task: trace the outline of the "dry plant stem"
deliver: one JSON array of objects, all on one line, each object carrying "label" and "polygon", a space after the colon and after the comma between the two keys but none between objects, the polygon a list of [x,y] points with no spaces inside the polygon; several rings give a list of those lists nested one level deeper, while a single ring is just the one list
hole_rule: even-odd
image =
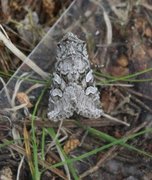
[{"label": "dry plant stem", "polygon": [[7,88],[6,84],[2,78],[0,76],[0,81],[2,82],[5,93],[8,101],[11,106],[11,99]]},{"label": "dry plant stem", "polygon": [[57,131],[56,135],[51,144],[55,144],[55,143],[58,138],[63,124],[63,120],[61,120]]},{"label": "dry plant stem", "polygon": [[[20,80],[19,78],[16,83],[15,84],[15,85],[12,97],[11,102],[11,106],[12,108],[15,107],[15,99],[19,89],[21,85],[24,80],[25,79]],[[27,73],[23,73],[21,76],[21,78],[28,76],[27,75]]]},{"label": "dry plant stem", "polygon": [[106,84],[102,83],[104,84],[100,83],[96,83],[96,85],[105,86],[105,85],[108,86],[115,86],[119,87],[117,86],[122,87],[133,87],[135,85],[129,84],[122,84],[118,83],[114,84]]},{"label": "dry plant stem", "polygon": [[103,164],[104,163],[108,160],[111,159],[117,155],[117,152],[116,152],[118,149],[118,147],[113,147],[109,150],[108,150],[106,154],[97,162],[95,166],[91,167],[91,168],[80,175],[80,179],[81,179],[93,173],[99,169]]},{"label": "dry plant stem", "polygon": [[92,1],[99,6],[103,11],[103,15],[106,26],[106,31],[107,29],[105,43],[103,43],[107,45],[107,47],[104,47],[103,50],[102,54],[102,58],[106,60],[107,59],[107,62],[103,62],[104,65],[107,65],[108,64],[108,60],[106,57],[107,51],[108,46],[112,43],[112,36],[113,38],[112,29],[112,25],[109,17],[108,14],[104,8],[99,1],[95,0],[97,1]]},{"label": "dry plant stem", "polygon": [[17,112],[16,111],[23,108],[27,106],[27,103],[25,103],[20,105],[19,105],[12,108],[5,108],[2,110],[9,112],[9,111],[13,112]]},{"label": "dry plant stem", "polygon": [[16,180],[19,180],[20,176],[20,172],[24,161],[24,155],[21,159],[21,160],[18,167]]},{"label": "dry plant stem", "polygon": [[95,0],[97,1],[93,1],[93,3],[97,4],[103,11],[103,15],[105,22],[107,31],[106,38],[106,44],[109,45],[112,43],[112,35],[113,37],[112,32],[112,25],[109,17],[107,13],[104,8],[99,1]]},{"label": "dry plant stem", "polygon": [[133,89],[127,88],[125,89],[132,94],[145,99],[150,100],[152,101],[152,97],[146,95],[139,92],[134,91]]},{"label": "dry plant stem", "polygon": [[143,1],[140,2],[139,0],[139,5],[140,5],[146,8],[147,9],[152,11],[152,5],[149,4]]},{"label": "dry plant stem", "polygon": [[[94,127],[100,127],[111,126],[118,125],[118,123],[113,121],[114,122],[107,121],[107,119],[105,118],[102,118],[98,119],[93,119],[87,120],[89,119],[84,119],[81,121],[81,125],[85,126]],[[59,123],[53,122],[51,122],[47,119],[43,120],[36,120],[35,122],[35,126],[39,128],[44,128],[44,127],[48,128],[53,127],[53,128],[57,128],[59,127]],[[77,123],[78,123],[76,120],[72,119],[69,120],[67,119],[63,121],[63,125],[62,126],[66,128],[74,128],[78,127]],[[16,120],[18,121],[13,121],[13,123],[20,126],[20,127],[24,124],[22,123],[24,122]],[[30,127],[31,123],[31,119],[30,121],[29,119],[24,121],[27,126],[29,125]],[[3,125],[5,125],[5,122],[4,123],[3,121]],[[2,124],[2,123],[0,123],[1,126]]]},{"label": "dry plant stem", "polygon": [[150,112],[152,115],[152,109],[143,102],[136,98],[137,97],[131,96],[132,101],[133,100],[146,110]]},{"label": "dry plant stem", "polygon": [[30,88],[25,91],[25,94],[28,94],[35,89],[36,89],[40,87],[44,87],[44,84],[34,84],[34,85],[30,87]]},{"label": "dry plant stem", "polygon": [[[66,164],[64,164],[64,168],[68,178],[68,180],[71,180],[71,178],[68,165]],[[63,154],[60,149],[58,145],[56,145],[57,150],[62,161],[65,161],[65,156],[64,158]]]},{"label": "dry plant stem", "polygon": [[[39,165],[40,165],[45,168],[51,171],[55,174],[59,176],[61,178],[65,180],[68,180],[64,173],[62,173],[64,172],[56,168],[51,168],[49,163],[47,163],[47,162],[40,159],[39,160]],[[8,145],[8,147],[16,151],[20,154],[21,154],[26,157],[26,153],[24,149],[21,147],[17,145],[13,144],[12,145]],[[3,143],[7,143],[8,141],[5,139],[2,140]]]},{"label": "dry plant stem", "polygon": [[[44,79],[45,79],[49,77],[48,73],[45,72],[31,60],[27,57],[16,47],[15,46],[8,38],[7,36],[6,38],[6,34],[5,36],[0,30],[0,41],[2,41],[7,48],[20,59],[28,66],[32,69]],[[0,24],[0,28],[3,30],[1,25]]]},{"label": "dry plant stem", "polygon": [[130,124],[126,122],[120,120],[116,118],[104,113],[102,116],[112,121],[113,121],[123,124],[127,126],[130,126]]},{"label": "dry plant stem", "polygon": [[[65,159],[62,152],[61,151],[59,147],[56,143],[56,141],[58,138],[62,127],[63,121],[62,119],[60,123],[60,124],[55,137],[52,142],[56,144],[56,147],[60,157],[62,161],[65,161]],[[71,178],[68,166],[67,164],[64,164],[64,168],[68,178],[68,180],[72,179]]]},{"label": "dry plant stem", "polygon": [[107,29],[107,32],[106,39],[107,37],[106,42],[107,40],[106,44],[109,45],[112,43],[112,27],[110,19],[108,15],[104,9],[103,10],[103,14]]},{"label": "dry plant stem", "polygon": [[[91,168],[80,175],[80,178],[84,178],[84,177],[88,176],[88,175],[93,173],[103,166],[103,164],[107,163],[105,162],[115,157],[120,151],[124,149],[124,147],[120,147],[116,145],[113,147],[105,153],[105,155],[97,162],[95,166],[91,167]],[[134,133],[138,132],[141,129],[147,126],[150,123],[147,121],[145,122],[144,122],[136,128],[134,128],[127,132],[124,136],[125,137],[126,137],[133,134]]]}]

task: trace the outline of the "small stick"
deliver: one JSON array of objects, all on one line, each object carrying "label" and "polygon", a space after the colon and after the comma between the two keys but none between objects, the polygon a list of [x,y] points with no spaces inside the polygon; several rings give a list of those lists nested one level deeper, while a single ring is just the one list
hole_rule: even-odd
[{"label": "small stick", "polygon": [[143,102],[134,96],[131,96],[132,101],[133,100],[146,110],[150,112],[152,115],[152,109],[147,105]]},{"label": "small stick", "polygon": [[[57,168],[53,168],[49,166],[51,165],[46,161],[44,161],[40,159],[38,161],[39,165],[40,165],[45,168],[51,171],[55,174],[59,176],[61,180],[62,179],[67,180],[67,178],[63,171]],[[26,157],[26,153],[24,149],[21,147],[15,144],[8,144],[8,146],[9,148],[14,150],[20,154]],[[2,142],[7,144],[9,141],[7,139],[3,139]]]},{"label": "small stick", "polygon": [[[120,151],[124,149],[124,147],[120,147],[117,145],[115,145],[115,146],[111,148],[105,153],[103,157],[99,159],[99,160],[96,164],[96,165],[87,170],[80,175],[80,179],[82,179],[87,176],[95,172],[100,168],[109,160],[115,157]],[[144,122],[137,127],[132,129],[125,134],[124,137],[126,137],[133,134],[134,133],[138,132],[141,129],[147,126],[150,123],[147,121],[145,122]]]},{"label": "small stick", "polygon": [[48,73],[45,72],[37,65],[31,60],[22,53],[10,40],[7,35],[3,27],[2,26],[1,24],[0,27],[2,31],[2,33],[0,30],[0,39],[9,50],[14,54],[28,66],[32,69],[44,79],[48,78],[49,77]]},{"label": "small stick", "polygon": [[120,120],[107,114],[103,113],[103,115],[102,116],[109,119],[110,120],[123,124],[127,126],[130,126],[130,124],[126,122]]},{"label": "small stick", "polygon": [[152,101],[152,97],[149,96],[141,93],[129,88],[125,88],[126,90],[132,94],[145,99],[150,100]]}]

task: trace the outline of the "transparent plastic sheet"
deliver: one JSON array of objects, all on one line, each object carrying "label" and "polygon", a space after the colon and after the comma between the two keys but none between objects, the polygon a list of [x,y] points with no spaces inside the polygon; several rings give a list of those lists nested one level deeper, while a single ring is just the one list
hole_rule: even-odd
[{"label": "transparent plastic sheet", "polygon": [[[51,74],[53,72],[56,53],[56,49],[57,43],[61,40],[65,33],[70,32],[70,31],[77,35],[82,40],[86,41],[88,48],[89,55],[92,63],[94,59],[98,60],[99,64],[102,64],[104,60],[101,54],[101,48],[97,48],[97,44],[103,44],[106,39],[106,33],[105,35],[106,29],[105,21],[103,17],[103,13],[104,5],[107,9],[107,4],[104,4],[104,1],[78,0],[73,2],[69,7],[57,21],[54,25],[45,36],[28,57],[39,66],[42,70]],[[19,78],[26,72],[30,79],[44,80],[23,62],[22,64],[11,78],[6,87],[9,91],[10,97],[12,97],[15,85]],[[0,106],[1,110],[4,108],[10,108],[10,105],[6,96],[5,89],[4,91],[4,87],[0,93]],[[35,84],[35,82],[31,82],[25,79],[20,85],[18,92],[24,92],[33,85]],[[42,88],[38,88],[34,90],[28,95],[35,97],[35,103],[40,93]],[[47,104],[48,98],[47,94],[45,100]],[[26,60],[26,61],[28,65],[28,60]],[[104,37],[104,39],[101,38]]]}]

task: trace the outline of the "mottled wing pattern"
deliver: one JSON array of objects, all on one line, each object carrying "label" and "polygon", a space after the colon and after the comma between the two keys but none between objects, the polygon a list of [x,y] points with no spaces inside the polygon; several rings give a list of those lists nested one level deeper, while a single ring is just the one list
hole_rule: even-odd
[{"label": "mottled wing pattern", "polygon": [[48,113],[48,118],[51,120],[56,121],[71,117],[75,113],[87,118],[96,118],[100,117],[103,113],[102,109],[100,107],[100,102],[99,93],[94,83],[94,79],[88,58],[86,47],[86,45],[83,40],[78,39],[75,35],[71,33],[67,33],[58,45],[57,52],[57,60],[55,68],[55,72],[53,75],[53,82],[51,88],[49,100]]}]

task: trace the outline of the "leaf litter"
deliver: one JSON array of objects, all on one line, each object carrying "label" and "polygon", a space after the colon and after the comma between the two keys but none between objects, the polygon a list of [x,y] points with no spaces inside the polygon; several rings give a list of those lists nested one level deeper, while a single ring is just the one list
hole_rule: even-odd
[{"label": "leaf litter", "polygon": [[[75,117],[69,120],[64,120],[62,125],[48,121],[46,116],[49,84],[47,78],[46,81],[47,90],[40,102],[34,121],[37,148],[38,164],[39,171],[42,172],[41,179],[51,179],[55,178],[66,179],[70,176],[66,172],[72,174],[72,179],[76,178],[75,172],[79,178],[86,179],[122,179],[126,180],[133,179],[151,179],[151,134],[149,130],[151,127],[151,105],[151,81],[152,71],[136,76],[128,76],[152,67],[151,57],[152,37],[152,24],[151,20],[152,14],[152,6],[151,2],[147,0],[137,1],[88,1],[64,1],[63,3],[51,0],[43,0],[40,4],[35,1],[20,2],[12,1],[1,1],[1,23],[13,43],[27,56],[43,37],[52,25],[57,21],[56,26],[48,34],[47,38],[38,45],[39,51],[28,57],[33,61],[45,72],[52,73],[53,67],[53,60],[55,60],[55,49],[56,45],[66,32],[72,31],[79,37],[87,42],[90,62],[95,66],[94,70],[100,74],[97,79],[98,88],[100,90],[101,102],[104,111],[112,116],[131,124],[129,128],[111,121],[108,121],[105,117],[98,120],[90,120],[79,117]],[[8,74],[15,72],[22,62],[14,55],[1,43],[0,48],[1,57],[0,64],[0,71],[4,72],[2,86],[5,86],[0,95],[1,117],[0,127],[1,131],[0,136],[1,143],[0,164],[0,176],[3,176],[4,169],[8,169],[10,173],[10,178],[27,179],[32,178],[33,175],[34,151],[30,137],[32,133],[31,122],[34,107],[39,96],[44,87],[37,83],[37,80],[45,80],[23,63],[22,67],[16,74],[22,78],[22,74],[28,72],[27,77],[23,80],[18,80],[14,75],[12,80],[6,85],[4,81],[8,81]],[[68,158],[76,158],[85,155],[86,157],[72,163],[76,172],[70,169],[70,164],[65,167],[57,165],[61,161],[61,157],[68,162],[63,152],[67,153]],[[113,144],[118,140],[129,137],[146,129],[147,132],[118,144]],[[54,141],[49,134],[49,128],[56,130],[57,135]],[[103,151],[94,152],[91,156],[87,156],[87,152],[91,152],[101,147],[106,149]],[[32,78],[35,82],[26,82],[27,78]],[[5,97],[5,91],[9,99],[10,105]],[[59,145],[63,148],[57,149],[57,144]],[[111,145],[110,137],[114,138]],[[132,85],[131,87],[126,87],[125,84]],[[105,134],[109,134],[108,140]],[[64,16],[60,14],[65,11]],[[146,81],[140,82],[141,79]],[[122,86],[116,85],[121,83]],[[104,136],[100,135],[105,132]]]}]

